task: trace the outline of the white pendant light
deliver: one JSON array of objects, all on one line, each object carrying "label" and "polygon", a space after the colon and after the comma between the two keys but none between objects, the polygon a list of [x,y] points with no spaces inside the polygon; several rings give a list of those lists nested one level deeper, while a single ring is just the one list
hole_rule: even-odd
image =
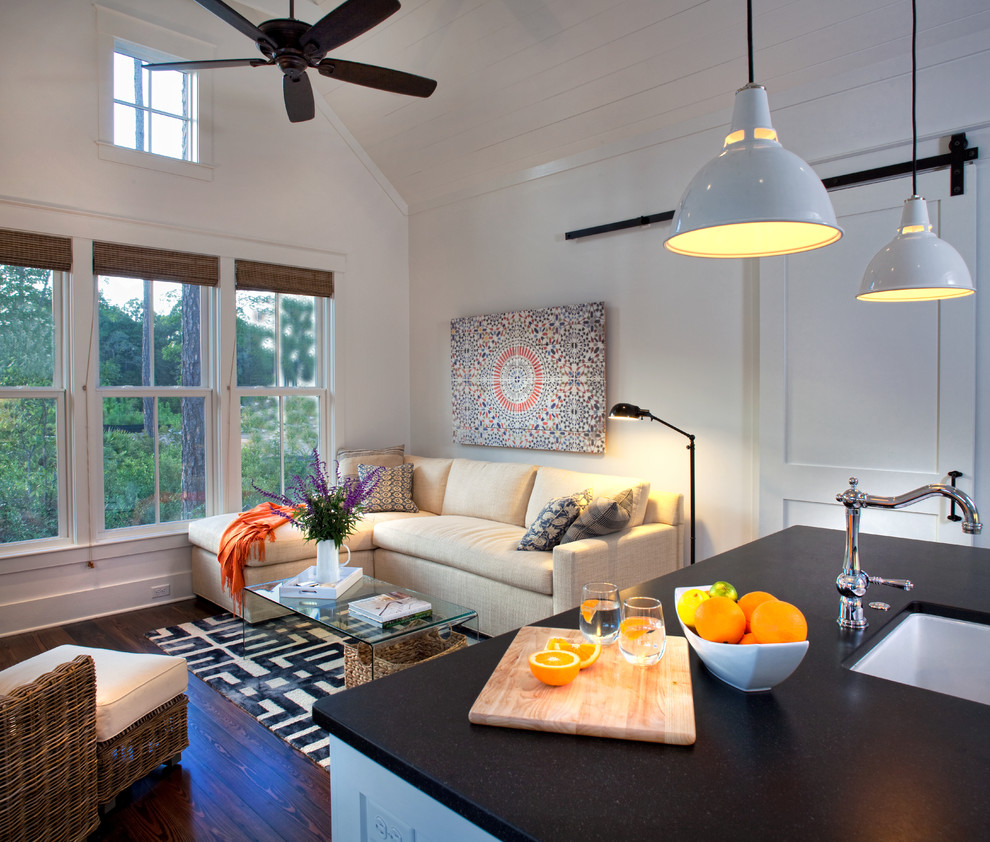
[{"label": "white pendant light", "polygon": [[725,258],[773,256],[811,250],[837,241],[843,236],[824,186],[808,163],[782,147],[772,126],[766,88],[753,82],[752,0],[747,0],[750,83],[736,92],[731,128],[721,153],[698,172],[684,193],[672,223],[672,233],[663,244],[669,251],[690,256]]},{"label": "white pendant light", "polygon": [[916,1],[912,0],[912,181],[913,195],[905,201],[900,227],[895,238],[874,257],[868,266],[857,298],[861,300],[882,301],[926,301],[972,295],[975,291],[971,276],[964,260],[952,246],[933,233],[925,200],[917,194],[916,48],[917,36],[917,16]]}]

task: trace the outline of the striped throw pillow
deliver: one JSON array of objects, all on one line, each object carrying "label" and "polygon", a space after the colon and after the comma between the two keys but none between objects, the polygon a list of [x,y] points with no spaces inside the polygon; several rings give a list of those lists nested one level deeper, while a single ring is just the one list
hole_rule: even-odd
[{"label": "striped throw pillow", "polygon": [[631,488],[621,492],[613,498],[598,497],[587,507],[567,530],[559,543],[563,544],[591,537],[596,537],[620,531],[628,524],[632,514],[633,492]]}]

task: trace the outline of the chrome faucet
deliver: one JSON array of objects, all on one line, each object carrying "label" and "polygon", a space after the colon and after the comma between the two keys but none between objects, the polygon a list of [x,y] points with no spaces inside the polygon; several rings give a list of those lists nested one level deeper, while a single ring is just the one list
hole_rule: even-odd
[{"label": "chrome faucet", "polygon": [[891,497],[868,495],[857,488],[858,478],[850,477],[850,488],[836,496],[836,500],[846,506],[846,539],[842,571],[836,580],[836,586],[840,594],[840,608],[837,622],[840,627],[850,629],[864,629],[869,625],[863,612],[862,599],[870,584],[880,584],[911,590],[914,583],[901,579],[886,579],[866,574],[860,567],[858,543],[860,512],[863,508],[901,508],[930,497],[939,496],[947,497],[959,505],[963,513],[962,530],[968,534],[979,534],[982,529],[979,513],[973,500],[966,494],[953,486],[941,484],[929,484],[897,496]]}]

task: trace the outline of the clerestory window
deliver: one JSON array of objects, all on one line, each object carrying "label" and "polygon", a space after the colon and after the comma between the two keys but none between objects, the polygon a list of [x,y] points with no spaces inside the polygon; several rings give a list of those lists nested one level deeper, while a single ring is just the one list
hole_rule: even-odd
[{"label": "clerestory window", "polygon": [[160,55],[117,41],[113,57],[113,141],[116,146],[192,162],[199,161],[198,112],[198,80],[195,73],[170,70],[149,71],[144,65],[163,59]]}]

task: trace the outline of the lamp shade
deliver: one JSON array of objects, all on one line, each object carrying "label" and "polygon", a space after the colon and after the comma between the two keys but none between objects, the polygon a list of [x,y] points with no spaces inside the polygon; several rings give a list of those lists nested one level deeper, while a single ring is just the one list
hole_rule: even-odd
[{"label": "lamp shade", "polygon": [[862,300],[887,301],[924,301],[965,296],[975,293],[973,282],[965,262],[956,249],[933,233],[926,202],[921,196],[913,196],[905,201],[901,222],[897,235],[872,259],[865,272],[858,298]]},{"label": "lamp shade", "polygon": [[810,250],[836,242],[842,235],[825,187],[810,166],[797,156],[782,147],[772,126],[766,90],[763,86],[751,83],[737,91],[731,128],[721,153],[701,169],[686,189],[672,223],[672,233],[663,244],[669,251],[690,256],[725,258],[773,256]]}]

